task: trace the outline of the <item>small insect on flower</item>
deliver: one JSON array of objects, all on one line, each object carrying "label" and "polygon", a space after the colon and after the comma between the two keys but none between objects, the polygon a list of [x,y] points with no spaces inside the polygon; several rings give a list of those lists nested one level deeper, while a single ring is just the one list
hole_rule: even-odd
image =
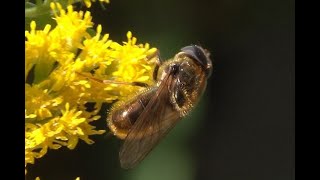
[{"label": "small insect on flower", "polygon": [[190,112],[193,106],[197,104],[206,87],[207,80],[211,74],[212,68],[212,64],[209,52],[201,47],[196,45],[190,45],[182,48],[180,52],[176,54],[173,58],[163,62],[160,61],[159,55],[156,56],[157,60],[157,65],[154,70],[153,77],[155,82],[153,86],[146,87],[145,90],[126,100],[122,100],[114,104],[109,113],[107,119],[108,125],[113,134],[124,141],[119,153],[120,163],[122,168],[127,169],[133,168],[143,160],[147,155],[159,142],[176,124],[176,123]]}]

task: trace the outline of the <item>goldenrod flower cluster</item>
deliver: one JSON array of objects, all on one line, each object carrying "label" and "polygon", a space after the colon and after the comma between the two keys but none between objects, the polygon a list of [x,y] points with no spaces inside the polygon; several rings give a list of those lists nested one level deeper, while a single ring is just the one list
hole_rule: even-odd
[{"label": "goldenrod flower cluster", "polygon": [[[30,23],[30,30],[25,32],[25,111],[25,166],[35,163],[35,158],[41,158],[47,153],[48,149],[58,149],[64,146],[70,149],[74,149],[80,139],[92,145],[91,135],[103,134],[106,130],[97,130],[89,123],[99,119],[98,113],[103,103],[111,103],[116,100],[126,97],[140,90],[140,87],[111,82],[140,82],[148,84],[153,83],[151,78],[155,62],[152,58],[156,52],[156,48],[150,48],[149,44],[137,44],[137,40],[129,30],[127,34],[127,41],[120,44],[109,39],[109,34],[102,34],[102,28],[100,24],[95,28],[96,32],[93,36],[87,32],[94,26],[90,12],[75,11],[70,4],[65,10],[59,3],[51,3],[50,6],[54,14],[56,26],[46,25],[42,30],[38,30],[35,20]],[[88,112],[85,105],[90,102],[95,102],[94,111]],[[103,83],[96,80],[109,80],[110,83]],[[85,1],[88,7],[92,1]]]}]

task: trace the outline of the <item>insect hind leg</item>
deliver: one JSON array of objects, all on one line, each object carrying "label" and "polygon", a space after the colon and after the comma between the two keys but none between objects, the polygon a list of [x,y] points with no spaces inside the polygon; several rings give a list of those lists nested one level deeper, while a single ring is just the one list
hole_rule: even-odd
[{"label": "insect hind leg", "polygon": [[150,86],[146,83],[140,82],[132,82],[132,85],[137,86],[144,87],[148,87]]},{"label": "insect hind leg", "polygon": [[104,80],[96,78],[92,76],[87,75],[79,72],[75,72],[79,75],[86,78],[94,81],[100,83],[107,84],[111,84],[128,85],[134,86],[145,87],[149,87],[149,85],[145,83],[141,82],[123,82],[112,80]]}]

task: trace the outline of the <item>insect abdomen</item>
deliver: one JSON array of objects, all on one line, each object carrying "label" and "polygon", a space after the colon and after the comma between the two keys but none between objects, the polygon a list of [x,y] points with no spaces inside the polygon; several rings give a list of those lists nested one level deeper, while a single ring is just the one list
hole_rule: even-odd
[{"label": "insect abdomen", "polygon": [[121,139],[124,139],[127,135],[132,126],[136,121],[147,105],[152,96],[156,90],[156,88],[151,88],[138,95],[132,97],[127,100],[123,100],[116,103],[113,107],[109,113],[107,120],[109,128],[113,133],[115,135]]}]

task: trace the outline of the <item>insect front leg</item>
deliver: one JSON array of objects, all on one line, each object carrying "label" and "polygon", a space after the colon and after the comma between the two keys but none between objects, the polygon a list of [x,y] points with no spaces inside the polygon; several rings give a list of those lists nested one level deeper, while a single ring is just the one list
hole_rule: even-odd
[{"label": "insect front leg", "polygon": [[156,81],[157,81],[157,77],[159,68],[162,64],[163,61],[162,60],[160,57],[160,53],[158,49],[156,53],[155,52],[155,57],[156,65],[154,69],[153,76],[153,80]]}]

